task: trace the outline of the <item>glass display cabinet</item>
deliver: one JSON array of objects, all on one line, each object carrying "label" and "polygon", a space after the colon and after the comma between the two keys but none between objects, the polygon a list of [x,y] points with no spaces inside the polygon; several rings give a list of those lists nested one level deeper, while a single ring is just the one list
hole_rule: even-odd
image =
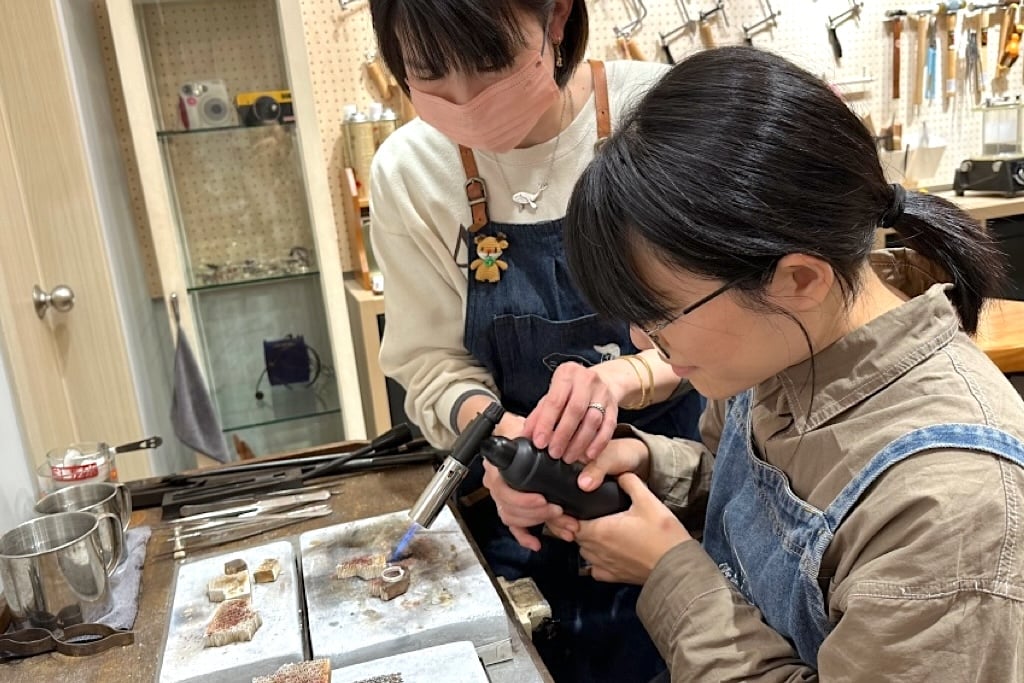
[{"label": "glass display cabinet", "polygon": [[229,448],[241,443],[259,455],[366,436],[337,235],[315,112],[300,6],[292,0],[106,0],[134,155],[165,301],[175,294],[180,301],[183,328],[199,354]]}]

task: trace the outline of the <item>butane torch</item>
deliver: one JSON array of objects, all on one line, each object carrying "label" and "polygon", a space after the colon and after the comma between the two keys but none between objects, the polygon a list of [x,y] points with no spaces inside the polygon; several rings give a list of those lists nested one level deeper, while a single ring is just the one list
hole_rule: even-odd
[{"label": "butane torch", "polygon": [[580,463],[570,464],[550,456],[547,451],[536,447],[526,438],[509,439],[491,436],[504,411],[497,403],[493,403],[472,421],[454,445],[451,454],[445,461],[410,512],[411,521],[423,527],[430,527],[451,494],[468,473],[469,467],[477,456],[481,455],[495,466],[510,487],[521,492],[540,493],[550,502],[561,506],[566,514],[581,519],[592,519],[628,509],[631,501],[611,477],[595,490],[589,492],[579,489],[577,479],[584,466]]},{"label": "butane torch", "polygon": [[410,516],[414,530],[416,525],[426,528],[431,526],[448,499],[468,473],[470,466],[479,453],[481,443],[490,436],[504,414],[504,410],[498,402],[492,402],[483,412],[478,414],[461,433],[452,448],[451,452],[410,511]]},{"label": "butane torch", "polygon": [[570,464],[550,456],[546,450],[538,448],[527,439],[522,437],[511,440],[501,437],[491,437],[481,444],[481,455],[498,469],[502,477],[510,487],[518,491],[542,494],[548,502],[559,505],[567,515],[583,520],[593,519],[628,509],[631,502],[628,496],[623,492],[614,478],[608,478],[594,491],[584,491],[578,487],[578,478],[585,465],[579,462]]}]

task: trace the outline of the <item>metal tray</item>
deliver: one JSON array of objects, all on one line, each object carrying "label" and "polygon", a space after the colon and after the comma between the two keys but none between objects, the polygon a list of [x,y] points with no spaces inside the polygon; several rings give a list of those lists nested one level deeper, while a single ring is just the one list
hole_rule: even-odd
[{"label": "metal tray", "polygon": [[359,683],[371,680],[387,680],[388,676],[399,677],[402,683],[485,683],[489,680],[471,642],[461,641],[397,655],[334,670],[331,679],[332,683]]},{"label": "metal tray", "polygon": [[469,640],[479,649],[509,639],[509,622],[501,600],[452,513],[446,507],[430,529],[421,530],[410,544],[412,577],[408,593],[387,602],[369,595],[366,583],[359,578],[335,579],[335,568],[342,561],[374,552],[389,553],[409,526],[408,512],[403,511],[306,532],[299,537],[313,657],[329,657],[335,668],[452,642]]},{"label": "metal tray", "polygon": [[[161,657],[159,683],[182,683],[194,681],[206,683],[232,683],[272,673],[284,663],[299,661],[305,658],[304,636],[298,568],[292,543],[284,540],[216,556],[204,558],[182,564],[177,568],[173,602],[164,649]],[[225,562],[237,558],[245,560],[251,572],[263,560],[275,556],[281,563],[281,572],[276,582],[252,585],[252,601],[263,622],[251,641],[210,648],[203,647],[203,637],[206,626],[219,603],[210,602],[207,595],[208,581],[223,572]]]}]

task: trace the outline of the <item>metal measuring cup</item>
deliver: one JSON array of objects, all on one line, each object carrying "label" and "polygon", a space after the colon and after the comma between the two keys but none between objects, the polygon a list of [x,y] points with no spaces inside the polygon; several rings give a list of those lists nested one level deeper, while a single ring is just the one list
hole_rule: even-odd
[{"label": "metal measuring cup", "polygon": [[[127,548],[125,543],[117,544],[116,537],[119,532],[127,531],[132,511],[131,492],[122,484],[102,482],[73,485],[56,490],[40,499],[34,506],[36,512],[49,515],[62,512],[79,511],[100,515],[104,513],[111,513],[115,518],[106,518],[100,523],[99,536],[104,562],[109,561],[111,557],[116,557],[117,565],[126,558]],[[116,548],[120,548],[120,554],[113,555]]]},{"label": "metal measuring cup", "polygon": [[[95,622],[111,610],[109,578],[116,566],[116,558],[122,554],[123,538],[119,519],[111,513],[63,512],[34,519],[17,526],[0,537],[0,581],[13,616],[19,628],[41,627],[53,630],[80,623]],[[100,526],[108,517],[117,520],[116,548],[108,562],[103,559],[99,537]]]}]

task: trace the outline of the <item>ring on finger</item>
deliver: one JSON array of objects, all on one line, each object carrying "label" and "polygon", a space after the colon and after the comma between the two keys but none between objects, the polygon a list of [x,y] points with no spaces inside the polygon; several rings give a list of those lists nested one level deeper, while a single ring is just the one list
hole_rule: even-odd
[{"label": "ring on finger", "polygon": [[597,402],[593,402],[588,405],[588,409],[596,409],[603,417],[606,413],[606,408],[603,403]]}]

